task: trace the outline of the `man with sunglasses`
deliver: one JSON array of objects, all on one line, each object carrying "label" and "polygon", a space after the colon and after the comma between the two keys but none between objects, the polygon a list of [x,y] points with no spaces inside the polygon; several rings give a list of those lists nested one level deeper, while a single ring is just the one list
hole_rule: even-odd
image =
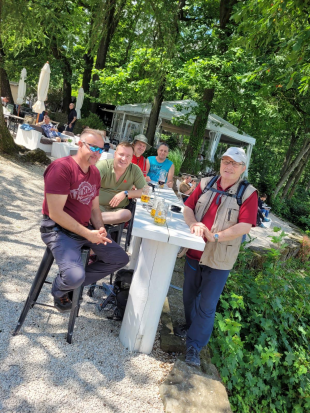
[{"label": "man with sunglasses", "polygon": [[203,252],[191,249],[187,251],[184,273],[183,298],[185,313],[186,325],[175,328],[175,334],[182,337],[186,337],[186,362],[191,365],[200,366],[199,352],[209,341],[213,328],[216,306],[230,272],[237,258],[239,251],[243,234],[248,234],[252,226],[256,227],[256,221],[258,197],[256,189],[251,185],[245,185],[240,207],[236,195],[242,180],[241,176],[246,169],[247,158],[244,149],[231,147],[222,155],[220,170],[220,175],[213,180],[213,185],[209,188],[208,184],[214,177],[204,178],[185,203],[184,212],[184,218],[190,229],[191,233],[204,238],[206,245]]},{"label": "man with sunglasses", "polygon": [[[88,285],[93,283],[125,266],[128,262],[128,255],[107,234],[102,219],[99,204],[100,174],[95,165],[98,161],[103,150],[103,138],[96,130],[86,129],[81,134],[77,155],[57,159],[49,165],[44,174],[45,189],[43,206],[42,210],[43,216],[40,229],[42,239],[52,252],[59,269],[59,273],[53,282],[52,291],[55,307],[61,312],[70,311],[72,306],[71,298],[73,290],[83,284]],[[81,246],[88,246],[93,250],[97,257],[96,261],[90,264],[85,270],[82,264],[81,255]]]},{"label": "man with sunglasses", "polygon": [[[102,219],[105,224],[116,224],[129,221],[132,215],[128,208],[130,198],[139,198],[142,194],[142,189],[146,183],[144,176],[139,166],[132,163],[133,151],[132,145],[128,142],[121,142],[117,147],[113,159],[99,161],[96,165],[100,172],[101,180],[101,185],[99,197],[100,208],[102,213]],[[131,189],[135,186],[135,190]]]}]

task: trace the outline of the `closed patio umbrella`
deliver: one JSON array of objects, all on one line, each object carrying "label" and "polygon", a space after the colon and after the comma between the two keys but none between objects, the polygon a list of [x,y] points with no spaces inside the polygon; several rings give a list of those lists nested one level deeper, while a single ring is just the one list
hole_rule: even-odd
[{"label": "closed patio umbrella", "polygon": [[37,120],[38,122],[39,113],[40,115],[44,109],[45,111],[45,106],[44,101],[46,100],[49,86],[50,76],[50,67],[48,61],[43,67],[41,70],[38,86],[37,93],[37,97],[38,99],[36,103],[32,106],[32,110],[36,113],[38,113]]},{"label": "closed patio umbrella", "polygon": [[25,81],[27,74],[27,72],[25,68],[23,68],[21,72],[21,76],[19,81],[18,92],[18,96],[16,102],[19,106],[18,107],[18,115],[19,117],[20,106],[24,101],[25,96],[26,92],[26,85]]},{"label": "closed patio umbrella", "polygon": [[77,98],[76,105],[77,119],[80,119],[81,117],[81,109],[83,104],[84,96],[84,92],[83,88],[80,88],[78,92],[78,96]]}]

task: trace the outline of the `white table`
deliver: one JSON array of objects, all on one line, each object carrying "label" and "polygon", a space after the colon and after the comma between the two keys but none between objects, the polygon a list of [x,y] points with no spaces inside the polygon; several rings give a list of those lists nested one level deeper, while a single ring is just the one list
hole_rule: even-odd
[{"label": "white table", "polygon": [[108,152],[103,152],[100,157],[100,160],[111,159],[115,158],[114,157],[115,150],[111,149],[110,148]]},{"label": "white table", "polygon": [[[154,224],[153,219],[144,207],[140,200],[138,200],[134,220],[132,234],[135,236],[130,265],[134,268],[134,275],[120,332],[120,339],[123,345],[131,351],[137,351],[148,354],[152,351],[156,333],[162,309],[169,287],[178,251],[181,246],[203,251],[205,246],[203,239],[191,234],[184,220],[182,213],[174,213],[169,211],[166,226],[158,226]],[[172,189],[161,189],[160,194],[168,204],[182,206]]]},{"label": "white table", "polygon": [[68,143],[64,142],[53,142],[52,147],[51,156],[57,158],[59,158],[71,155],[77,153],[78,147],[77,145],[72,145]]}]

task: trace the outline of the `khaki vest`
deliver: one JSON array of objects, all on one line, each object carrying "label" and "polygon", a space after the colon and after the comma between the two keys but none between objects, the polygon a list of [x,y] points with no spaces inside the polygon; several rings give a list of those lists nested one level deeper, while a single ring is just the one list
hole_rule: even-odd
[{"label": "khaki vest", "polygon": [[[208,190],[206,193],[201,195],[197,202],[195,209],[195,218],[199,223],[207,212],[215,196],[221,196],[221,203],[217,211],[214,222],[211,229],[211,233],[218,233],[238,223],[239,211],[240,208],[235,198],[219,194]],[[242,236],[239,237],[230,241],[216,242],[218,243],[207,242],[199,264],[204,265],[217,269],[226,270],[231,270],[237,258],[241,244]],[[242,197],[242,203],[253,194],[256,190],[252,185],[248,185]],[[233,194],[237,192],[241,178],[226,192]],[[201,189],[202,192],[212,177],[201,179]],[[217,189],[217,182],[215,182],[213,188]]]}]

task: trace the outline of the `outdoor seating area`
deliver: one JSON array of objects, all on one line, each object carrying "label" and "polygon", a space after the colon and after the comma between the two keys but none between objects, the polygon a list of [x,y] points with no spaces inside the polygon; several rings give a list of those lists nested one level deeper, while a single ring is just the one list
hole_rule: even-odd
[{"label": "outdoor seating area", "polygon": [[0,286],[0,412],[7,413],[284,413],[310,412],[310,131],[309,123],[310,69],[309,26],[310,2],[299,1],[177,1],[71,0],[66,2],[14,1],[0,3],[0,87],[1,93],[0,118]]}]

